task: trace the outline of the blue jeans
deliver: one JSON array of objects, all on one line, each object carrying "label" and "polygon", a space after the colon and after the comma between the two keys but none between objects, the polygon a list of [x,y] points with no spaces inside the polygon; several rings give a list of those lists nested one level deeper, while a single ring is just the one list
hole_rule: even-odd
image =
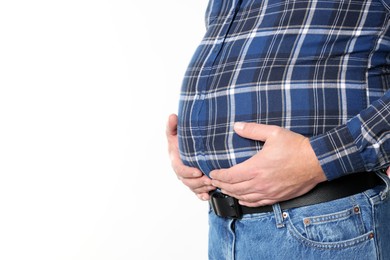
[{"label": "blue jeans", "polygon": [[390,259],[390,197],[389,190],[390,182],[387,176],[381,175],[386,184],[377,187],[355,195],[332,201],[309,206],[285,210],[281,210],[278,204],[273,205],[273,212],[244,215],[242,219],[237,220],[217,217],[211,208],[209,214],[209,259],[236,260],[286,259],[290,260],[301,259],[313,259],[317,260],[324,259],[339,260],[366,259]]}]

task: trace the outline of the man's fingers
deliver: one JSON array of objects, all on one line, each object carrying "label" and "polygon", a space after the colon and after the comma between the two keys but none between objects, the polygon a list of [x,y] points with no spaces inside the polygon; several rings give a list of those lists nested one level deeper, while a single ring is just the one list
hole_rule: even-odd
[{"label": "man's fingers", "polygon": [[255,192],[253,185],[251,185],[251,183],[247,181],[242,181],[244,182],[230,184],[230,183],[221,182],[217,180],[212,180],[211,182],[213,186],[220,188],[222,192],[228,195],[231,195],[237,198],[240,196],[244,196],[251,193]]},{"label": "man's fingers", "polygon": [[196,194],[199,199],[203,201],[206,201],[210,199],[210,195],[206,192],[204,193],[202,193]]},{"label": "man's fingers", "polygon": [[195,193],[198,194],[203,193],[207,193],[210,191],[215,189],[215,187],[211,185],[211,183],[207,176],[202,176],[204,177],[196,178],[184,178],[180,180],[184,183],[183,184],[185,185],[189,188]]},{"label": "man's fingers", "polygon": [[[231,184],[243,182],[253,179],[253,175],[251,171],[248,169],[246,161],[242,163],[238,164],[228,169],[226,169],[214,170],[210,172],[210,177],[214,180],[226,183]],[[216,186],[218,185],[215,182]],[[218,183],[219,186],[219,182]]]},{"label": "man's fingers", "polygon": [[215,187],[211,185],[211,180],[206,176],[197,168],[191,167],[184,165],[180,158],[178,147],[177,130],[178,118],[176,114],[171,114],[168,118],[166,126],[166,135],[168,143],[168,150],[171,161],[172,167],[177,176],[182,182],[185,185],[189,188],[196,194],[199,199],[203,200],[207,200],[210,198],[208,192],[215,189]]},{"label": "man's fingers", "polygon": [[254,123],[250,123],[238,122],[234,124],[234,129],[237,134],[243,137],[254,140],[262,141],[266,141],[266,139],[270,136],[277,133],[280,129],[279,127],[275,126],[260,124]]},{"label": "man's fingers", "polygon": [[175,172],[179,178],[198,178],[202,176],[203,175],[201,171],[199,169],[192,167],[187,166],[181,163],[175,163],[177,164],[172,164],[172,166]]},{"label": "man's fingers", "polygon": [[178,119],[176,114],[171,114],[168,118],[168,119],[166,127],[166,133],[167,137],[178,134],[177,133],[177,127]]},{"label": "man's fingers", "polygon": [[196,168],[185,166],[182,162],[180,158],[178,149],[177,144],[177,125],[178,119],[176,114],[171,114],[168,119],[166,128],[166,132],[168,140],[168,146],[169,154],[171,161],[172,167],[179,179],[186,178],[190,178],[199,177],[203,175],[200,170]]},{"label": "man's fingers", "polygon": [[208,186],[212,187],[210,179],[206,176],[201,176],[203,177],[191,178],[183,178],[181,179],[183,183],[191,189],[194,190],[204,186]]}]

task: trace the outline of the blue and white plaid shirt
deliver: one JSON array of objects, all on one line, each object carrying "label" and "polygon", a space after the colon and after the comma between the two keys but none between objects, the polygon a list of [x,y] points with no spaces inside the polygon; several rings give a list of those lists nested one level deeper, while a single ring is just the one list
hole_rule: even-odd
[{"label": "blue and white plaid shirt", "polygon": [[313,148],[329,180],[355,172],[379,170],[389,165],[390,159],[390,72],[390,0],[210,0],[206,14],[206,33],[190,62],[184,78],[180,97],[178,134],[181,157],[186,165],[197,167],[207,174],[213,169],[228,168],[249,158],[261,149],[261,142],[242,138],[233,132],[233,123],[240,121],[277,125],[309,137]]}]

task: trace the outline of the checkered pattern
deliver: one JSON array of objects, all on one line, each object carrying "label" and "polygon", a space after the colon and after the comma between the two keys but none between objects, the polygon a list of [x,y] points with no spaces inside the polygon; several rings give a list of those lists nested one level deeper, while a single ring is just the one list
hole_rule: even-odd
[{"label": "checkered pattern", "polygon": [[262,146],[261,142],[240,138],[233,130],[233,123],[238,121],[253,122],[281,126],[308,137],[328,178],[333,179],[352,172],[377,170],[390,164],[390,94],[389,90],[390,70],[390,47],[389,10],[385,2],[365,0],[354,1],[328,0],[209,0],[206,16],[206,32],[191,60],[184,76],[180,97],[178,134],[181,157],[185,164],[199,168],[207,175],[212,169],[227,168],[244,161],[260,150]]}]

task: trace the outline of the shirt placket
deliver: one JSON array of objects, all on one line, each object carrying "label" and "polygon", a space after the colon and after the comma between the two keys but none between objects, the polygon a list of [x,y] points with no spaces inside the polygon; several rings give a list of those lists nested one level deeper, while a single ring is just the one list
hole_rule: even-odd
[{"label": "shirt placket", "polygon": [[205,118],[209,115],[205,104],[210,82],[212,82],[212,76],[211,74],[213,65],[215,64],[223,48],[230,29],[238,12],[242,2],[242,0],[233,0],[231,3],[228,14],[225,16],[225,20],[220,23],[222,26],[213,29],[215,32],[215,39],[210,48],[208,55],[205,59],[199,75],[199,79],[197,83],[197,92],[194,99],[192,118],[193,130],[193,136],[195,136],[195,150],[197,153],[198,165],[202,172],[208,175],[211,170],[211,168],[208,163],[205,152],[205,139],[207,136],[206,126],[201,125],[200,122],[205,122],[209,121]]}]

